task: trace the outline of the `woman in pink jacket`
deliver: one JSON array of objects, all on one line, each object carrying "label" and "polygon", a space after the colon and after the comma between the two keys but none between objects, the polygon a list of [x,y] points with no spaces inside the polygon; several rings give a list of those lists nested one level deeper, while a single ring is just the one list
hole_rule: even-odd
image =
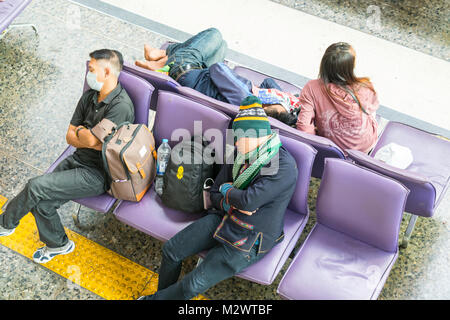
[{"label": "woman in pink jacket", "polygon": [[297,129],[312,134],[316,134],[330,139],[342,149],[353,149],[368,153],[377,141],[377,123],[375,117],[375,113],[379,106],[377,95],[369,78],[359,78],[354,75],[355,57],[355,51],[348,43],[339,42],[328,47],[321,61],[319,79],[309,81],[302,90],[300,97],[301,109],[299,113],[296,125]]}]

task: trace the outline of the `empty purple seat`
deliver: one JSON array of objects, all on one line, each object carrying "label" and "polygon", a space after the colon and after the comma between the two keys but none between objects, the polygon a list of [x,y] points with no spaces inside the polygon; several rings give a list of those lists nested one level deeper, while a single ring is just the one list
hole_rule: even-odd
[{"label": "empty purple seat", "polygon": [[122,222],[155,238],[164,242],[186,227],[191,223],[205,215],[203,214],[191,214],[178,211],[164,206],[161,201],[160,197],[156,193],[153,187],[150,189],[140,202],[136,202],[122,201],[116,208],[114,212],[117,219]]},{"label": "empty purple seat", "polygon": [[284,299],[376,299],[380,292],[398,256],[398,235],[408,191],[404,186],[394,180],[344,160],[330,158],[325,160],[325,167],[318,195],[316,208],[317,222],[291,263],[279,284],[277,291]]},{"label": "empty purple seat", "polygon": [[[412,214],[402,245],[406,247],[418,216],[429,217],[433,216],[434,212],[440,201],[443,197],[450,183],[450,142],[437,137],[432,134],[401,123],[391,121],[386,126],[376,145],[369,155],[353,150],[346,150],[349,158],[359,164],[393,178],[404,184],[410,191],[406,205],[405,211]],[[407,169],[401,169],[388,165],[381,161],[372,158],[380,148],[392,142],[406,147],[411,150],[413,157],[413,162]]]},{"label": "empty purple seat", "polygon": [[[150,103],[154,88],[146,81],[137,76],[122,70],[119,77],[119,81],[122,86],[127,92],[134,105],[135,111],[135,123],[142,123],[147,125],[148,121]],[[99,212],[106,213],[112,208],[117,199],[113,198],[110,194],[105,193],[99,196],[89,197],[81,199],[74,199],[75,202]],[[75,151],[75,147],[69,146],[58,159],[47,169],[46,173],[52,172],[57,165],[64,159]],[[85,92],[88,88],[88,87],[85,81],[84,88]],[[88,73],[88,67],[85,72]]]},{"label": "empty purple seat", "polygon": [[[173,93],[160,90],[158,93],[156,117],[153,129],[156,145],[159,146],[163,138],[168,139],[171,147],[179,142],[172,139],[178,139],[177,130],[183,129],[191,135],[196,134],[205,134],[206,137],[208,129],[214,129],[220,131],[223,138],[225,138],[225,133],[231,119],[223,113],[204,106],[186,97]],[[202,214],[189,214],[165,207],[152,187],[139,203],[134,202],[123,201],[115,208],[114,213],[118,220],[162,241],[166,241],[189,224],[202,216]],[[214,138],[213,144],[218,143],[217,147],[223,149],[225,140],[217,141]],[[195,121],[201,121],[201,132],[195,131]]]}]

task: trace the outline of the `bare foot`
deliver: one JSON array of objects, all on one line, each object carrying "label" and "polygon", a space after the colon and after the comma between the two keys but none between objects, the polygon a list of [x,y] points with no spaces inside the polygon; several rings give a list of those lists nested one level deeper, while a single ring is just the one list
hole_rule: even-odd
[{"label": "bare foot", "polygon": [[144,44],[144,56],[146,60],[151,61],[156,61],[161,59],[165,57],[166,55],[166,50],[165,50],[154,48],[146,44],[145,46]]},{"label": "bare foot", "polygon": [[164,59],[162,59],[155,61],[143,61],[139,60],[135,61],[135,64],[140,67],[153,71],[157,70],[164,67],[167,60],[167,59],[162,58]]}]

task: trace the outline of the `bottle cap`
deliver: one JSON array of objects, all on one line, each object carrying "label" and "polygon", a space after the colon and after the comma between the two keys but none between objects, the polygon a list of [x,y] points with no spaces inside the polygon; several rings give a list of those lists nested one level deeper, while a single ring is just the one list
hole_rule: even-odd
[{"label": "bottle cap", "polygon": [[168,142],[168,139],[162,139],[162,143]]}]

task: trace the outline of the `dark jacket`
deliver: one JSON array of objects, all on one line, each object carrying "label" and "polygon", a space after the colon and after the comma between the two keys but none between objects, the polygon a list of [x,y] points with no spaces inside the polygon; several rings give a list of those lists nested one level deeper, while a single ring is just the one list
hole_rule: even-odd
[{"label": "dark jacket", "polygon": [[[265,166],[265,172],[260,172],[245,190],[234,188],[229,189],[224,197],[219,190],[222,183],[232,182],[232,164],[223,165],[210,192],[212,204],[224,217],[214,235],[214,239],[243,251],[249,251],[259,236],[259,246],[258,253],[268,252],[274,246],[283,240],[284,215],[295,189],[298,172],[296,161],[285,148],[281,147],[278,154],[278,166],[274,165],[276,161],[271,162]],[[225,214],[222,204],[224,201],[238,209],[246,211],[257,211],[250,216],[240,212],[235,209]]]}]

